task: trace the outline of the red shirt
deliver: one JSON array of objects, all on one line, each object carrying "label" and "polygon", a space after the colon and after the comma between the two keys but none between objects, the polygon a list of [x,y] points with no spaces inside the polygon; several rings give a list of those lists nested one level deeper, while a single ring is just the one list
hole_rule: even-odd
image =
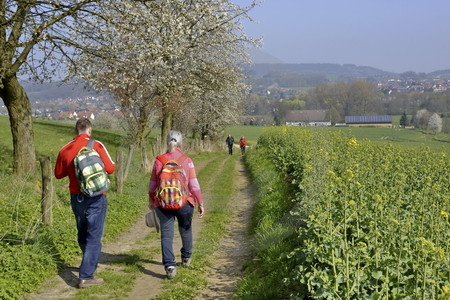
[{"label": "red shirt", "polygon": [[240,147],[246,147],[247,141],[245,138],[243,140],[241,137],[240,142]]},{"label": "red shirt", "polygon": [[[81,148],[87,146],[90,136],[87,134],[79,134],[70,142],[63,147],[59,152],[55,166],[54,173],[56,178],[59,179],[69,176],[69,189],[71,194],[80,194],[79,185],[76,177],[74,163],[74,158],[78,153]],[[115,165],[110,156],[104,145],[100,142],[96,141],[93,147],[95,151],[99,154],[104,164],[105,169],[108,174],[114,173]]]},{"label": "red shirt", "polygon": [[[203,204],[202,196],[198,180],[197,179],[195,170],[194,165],[191,158],[187,157],[181,165],[184,169],[187,176],[188,183],[188,187],[190,194],[188,200],[188,202],[195,206],[195,203]],[[160,206],[158,201],[155,196],[155,191],[159,183],[159,179],[158,175],[160,174],[162,167],[162,163],[157,159],[155,159],[149,186],[149,201],[156,207]],[[181,156],[185,155],[179,148],[175,148],[173,152],[169,153],[165,153],[164,156],[169,160],[173,160],[177,161]]]}]

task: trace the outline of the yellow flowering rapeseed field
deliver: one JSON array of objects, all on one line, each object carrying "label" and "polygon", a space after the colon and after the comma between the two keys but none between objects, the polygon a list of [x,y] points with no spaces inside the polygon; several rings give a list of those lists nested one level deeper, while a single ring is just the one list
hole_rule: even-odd
[{"label": "yellow flowering rapeseed field", "polygon": [[450,299],[450,161],[447,153],[433,152],[426,148],[410,149],[390,144],[377,144],[349,137],[341,133],[301,128],[286,127],[266,129],[260,136],[256,150],[268,158],[289,187],[290,200],[293,204],[289,214],[295,231],[295,242],[286,256],[291,264],[283,281],[292,298],[310,297],[327,299]]}]

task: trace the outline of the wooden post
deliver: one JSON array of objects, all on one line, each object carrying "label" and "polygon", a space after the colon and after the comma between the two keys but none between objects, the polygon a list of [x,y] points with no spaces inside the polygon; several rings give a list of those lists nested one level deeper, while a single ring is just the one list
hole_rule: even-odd
[{"label": "wooden post", "polygon": [[117,150],[117,157],[116,162],[117,160],[116,173],[116,177],[115,175],[116,183],[116,192],[119,194],[121,194],[123,190],[124,176],[124,166],[125,168],[124,160],[125,162],[124,156],[124,152],[121,150]]},{"label": "wooden post", "polygon": [[42,215],[42,223],[48,226],[52,226],[52,220],[53,222],[52,213],[52,193],[53,189],[52,182],[52,168],[51,164],[50,157],[40,157],[39,161],[41,166],[42,174],[42,199],[41,203]]}]

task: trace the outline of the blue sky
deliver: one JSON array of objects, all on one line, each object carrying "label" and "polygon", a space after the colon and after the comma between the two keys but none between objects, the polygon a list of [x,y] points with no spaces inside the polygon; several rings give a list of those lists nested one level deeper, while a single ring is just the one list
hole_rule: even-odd
[{"label": "blue sky", "polygon": [[[362,66],[370,66],[387,71],[398,72],[412,71],[419,72],[429,72],[446,69],[450,69],[450,0],[266,0],[249,13],[256,22],[244,22],[245,31],[250,36],[263,38],[263,46],[261,50],[287,63],[350,63]],[[241,6],[251,2],[247,0],[231,0]]]}]

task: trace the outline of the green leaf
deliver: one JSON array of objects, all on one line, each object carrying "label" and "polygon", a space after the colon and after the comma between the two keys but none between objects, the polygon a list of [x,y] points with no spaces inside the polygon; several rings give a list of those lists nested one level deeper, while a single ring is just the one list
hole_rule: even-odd
[{"label": "green leaf", "polygon": [[371,274],[373,278],[379,280],[383,275],[382,271],[373,271]]}]

